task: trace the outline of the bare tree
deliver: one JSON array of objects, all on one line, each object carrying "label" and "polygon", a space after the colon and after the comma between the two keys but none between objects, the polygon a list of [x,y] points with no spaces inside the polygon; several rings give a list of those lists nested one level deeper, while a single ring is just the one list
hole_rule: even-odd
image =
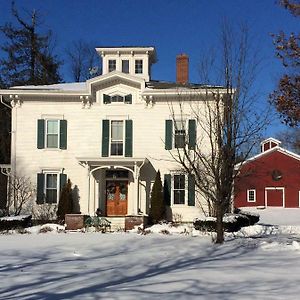
[{"label": "bare tree", "polygon": [[294,152],[298,154],[300,154],[300,128],[298,127],[291,127],[279,132],[276,136],[276,138],[280,140],[282,142],[283,146]]},{"label": "bare tree", "polygon": [[99,75],[101,74],[100,60],[95,50],[92,45],[82,40],[78,40],[73,42],[70,48],[69,47],[66,51],[72,77],[75,82],[80,82]]},{"label": "bare tree", "polygon": [[15,215],[19,215],[22,211],[22,210],[33,198],[35,194],[35,188],[30,179],[30,178],[23,176],[11,175],[9,178],[9,187],[7,206],[6,211],[7,209],[7,215],[13,214]]},{"label": "bare tree", "polygon": [[[180,123],[185,124],[186,105],[189,105],[196,123],[197,131],[196,145],[192,150],[189,144],[189,139],[185,139],[185,146],[179,148],[173,157],[181,166],[184,172],[194,176],[196,189],[207,201],[210,214],[216,217],[217,223],[217,232],[216,243],[224,243],[223,215],[230,210],[232,202],[234,180],[237,174],[235,167],[237,160],[245,160],[256,143],[260,140],[259,136],[261,131],[267,123],[266,114],[262,111],[262,107],[257,105],[257,96],[251,89],[260,63],[255,52],[250,52],[248,28],[243,26],[237,35],[226,22],[222,28],[220,46],[216,52],[210,51],[212,55],[201,62],[201,69],[202,79],[209,84],[203,86],[204,94],[195,96],[202,101],[196,101],[191,97],[190,101],[185,101],[178,99],[181,118],[178,123],[178,117],[174,103],[170,105],[175,125],[175,131]],[[210,85],[211,80],[220,82],[220,86],[214,86]]]}]

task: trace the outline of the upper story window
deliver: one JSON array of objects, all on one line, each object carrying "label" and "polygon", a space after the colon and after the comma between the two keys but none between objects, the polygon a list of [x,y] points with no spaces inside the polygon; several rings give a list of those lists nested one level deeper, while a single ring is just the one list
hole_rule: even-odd
[{"label": "upper story window", "polygon": [[111,145],[110,150],[111,148],[111,153],[109,153],[113,156],[123,156],[124,133],[123,122],[122,120],[114,120],[116,121],[111,121]]},{"label": "upper story window", "polygon": [[49,148],[58,148],[59,142],[59,120],[47,120],[46,123],[46,147]]},{"label": "upper story window", "polygon": [[51,119],[39,119],[37,123],[37,148],[40,149],[48,148],[49,149],[67,149],[67,120]]},{"label": "upper story window", "polygon": [[130,94],[123,96],[119,95],[115,95],[111,96],[106,94],[103,94],[103,102],[104,104],[117,103],[121,103],[132,104],[132,95]]},{"label": "upper story window", "polygon": [[185,147],[186,139],[186,121],[184,120],[176,120],[174,125],[174,142],[175,148],[183,148]]},{"label": "upper story window", "polygon": [[128,75],[129,71],[129,60],[122,60],[122,71],[123,73],[127,73]]},{"label": "upper story window", "polygon": [[102,157],[116,156],[133,157],[133,121],[129,119],[123,120],[115,120],[103,119],[102,122]]},{"label": "upper story window", "polygon": [[116,60],[109,60],[108,63],[108,71],[111,72],[115,70],[116,70]]},{"label": "upper story window", "polygon": [[135,60],[135,74],[142,74],[143,72],[143,60]]},{"label": "upper story window", "polygon": [[181,120],[165,120],[165,149],[170,150],[176,148],[183,148],[187,146],[189,150],[194,150],[196,146],[197,133],[196,130],[196,120],[192,119],[188,120],[184,120],[180,119]]}]

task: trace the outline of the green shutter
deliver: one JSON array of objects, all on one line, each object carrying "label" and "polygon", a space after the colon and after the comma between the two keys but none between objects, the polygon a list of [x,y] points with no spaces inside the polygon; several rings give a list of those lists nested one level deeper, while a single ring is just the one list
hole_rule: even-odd
[{"label": "green shutter", "polygon": [[129,94],[125,96],[125,103],[128,104],[132,104],[132,96],[133,95]]},{"label": "green shutter", "polygon": [[192,119],[190,120],[189,121],[189,126],[188,130],[189,136],[189,143],[188,145],[189,149],[195,149],[196,143],[196,120]]},{"label": "green shutter", "polygon": [[103,94],[103,102],[104,104],[108,104],[111,103],[111,97],[109,95]]},{"label": "green shutter", "polygon": [[60,191],[61,192],[67,181],[67,175],[65,174],[61,174],[63,173],[59,174]]},{"label": "green shutter", "polygon": [[44,189],[45,179],[45,175],[42,173],[38,173],[37,176],[37,204],[43,204],[45,199]]},{"label": "green shutter", "polygon": [[189,174],[188,177],[188,206],[195,206],[195,176],[193,174]]},{"label": "green shutter", "polygon": [[109,124],[110,124],[109,120],[102,120],[102,157],[108,157],[109,153]]},{"label": "green shutter", "polygon": [[173,121],[171,120],[166,120],[165,123],[165,149],[167,150],[171,150],[172,148],[172,135],[173,125]]},{"label": "green shutter", "polygon": [[67,120],[60,120],[60,149],[67,149]]},{"label": "green shutter", "polygon": [[132,120],[126,120],[125,123],[125,157],[132,157],[132,149],[133,141],[132,143],[133,131],[133,127]]},{"label": "green shutter", "polygon": [[169,174],[165,174],[164,177],[164,188],[163,186],[164,199],[165,205],[170,206],[171,204],[171,175]]},{"label": "green shutter", "polygon": [[45,148],[45,120],[43,119],[39,119],[37,123],[37,147],[38,149],[42,149]]}]

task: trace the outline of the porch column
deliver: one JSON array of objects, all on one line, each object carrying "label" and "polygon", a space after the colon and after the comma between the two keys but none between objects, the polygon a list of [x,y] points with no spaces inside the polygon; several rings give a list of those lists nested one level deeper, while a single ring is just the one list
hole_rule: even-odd
[{"label": "porch column", "polygon": [[138,213],[138,168],[136,162],[134,164],[134,172],[133,176],[134,178],[133,195],[134,199],[133,197],[132,215],[137,215]]}]

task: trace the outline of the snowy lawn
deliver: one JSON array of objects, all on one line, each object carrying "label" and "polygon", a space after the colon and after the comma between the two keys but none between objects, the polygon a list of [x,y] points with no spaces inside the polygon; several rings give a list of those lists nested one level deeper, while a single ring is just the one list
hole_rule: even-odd
[{"label": "snowy lawn", "polygon": [[[164,235],[156,233],[141,235],[134,233],[53,233],[0,235],[0,299],[142,299],[291,299],[298,299],[300,292],[300,217],[300,209],[290,220],[293,226],[253,225],[234,235],[228,234],[224,245],[212,245],[210,236],[195,236],[178,234]],[[267,217],[268,213],[266,209],[262,221]]]}]

